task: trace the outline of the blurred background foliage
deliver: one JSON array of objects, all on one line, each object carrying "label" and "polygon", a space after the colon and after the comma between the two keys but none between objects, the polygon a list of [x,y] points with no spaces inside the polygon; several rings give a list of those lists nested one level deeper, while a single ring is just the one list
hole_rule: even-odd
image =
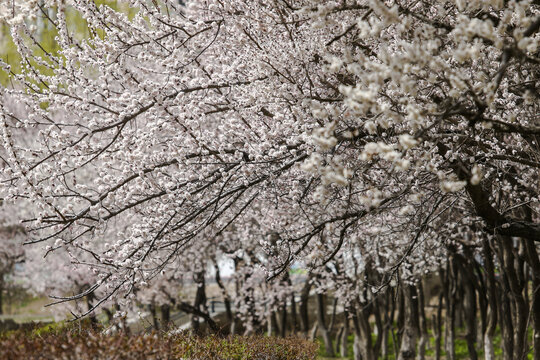
[{"label": "blurred background foliage", "polygon": [[[57,55],[60,49],[56,39],[58,32],[53,22],[56,21],[56,10],[53,8],[42,11],[44,12],[34,20],[25,20],[28,22],[34,22],[35,27],[35,31],[32,35],[40,45],[38,46],[32,46],[31,48],[37,56],[42,57],[46,62],[45,52]],[[22,69],[21,58],[18,53],[10,33],[9,25],[5,23],[0,23],[0,59],[11,66],[11,73],[20,74]],[[75,40],[79,41],[92,36],[86,21],[80,13],[72,8],[68,8],[66,12],[66,21],[70,30],[70,34]],[[107,0],[94,0],[98,6],[107,6],[127,14],[129,18],[133,18],[137,12],[137,9],[129,7],[127,3]],[[0,84],[3,86],[14,86],[8,72],[0,68]],[[30,64],[44,75],[52,75],[50,70],[43,66],[36,64]],[[103,36],[103,33],[98,30],[96,35]]]}]

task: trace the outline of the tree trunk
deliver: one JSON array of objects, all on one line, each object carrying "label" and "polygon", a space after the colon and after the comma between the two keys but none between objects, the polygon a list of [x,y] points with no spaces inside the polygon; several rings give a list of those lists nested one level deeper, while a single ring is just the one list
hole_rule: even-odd
[{"label": "tree trunk", "polygon": [[236,335],[238,332],[238,321],[236,317],[233,317],[232,322],[231,322],[229,331],[231,335]]},{"label": "tree trunk", "polygon": [[[529,266],[532,279],[531,305],[531,309],[533,328],[533,360],[540,360],[540,260],[536,248],[535,242],[532,239],[526,238],[521,239],[524,243],[526,257]],[[532,222],[532,210],[530,206],[526,204],[525,209],[525,216],[527,220]],[[528,285],[525,285],[525,291],[529,292]]]},{"label": "tree trunk", "polygon": [[487,327],[487,323],[488,299],[487,300],[488,292],[484,275],[485,271],[482,271],[481,267],[475,259],[473,255],[469,255],[469,261],[473,264],[474,268],[475,278],[477,280],[474,284],[477,291],[479,309],[481,325],[477,327],[476,340],[480,348],[484,348],[484,335],[486,331]]},{"label": "tree trunk", "polygon": [[396,298],[395,300],[396,289],[393,288],[389,293],[389,298],[391,305],[391,311],[387,324],[390,334],[392,335],[393,349],[394,358],[398,356],[399,350],[399,345],[397,337],[394,328],[393,324],[394,322],[396,306]]},{"label": "tree trunk", "polygon": [[475,291],[472,286],[467,286],[468,289],[466,293],[467,299],[465,310],[465,318],[467,326],[466,341],[467,341],[468,351],[471,360],[477,360],[478,358],[475,346],[476,346],[477,327],[476,320],[476,300]]},{"label": "tree trunk", "polygon": [[483,246],[487,283],[489,310],[486,329],[484,333],[484,352],[485,360],[494,360],[495,358],[493,343],[493,339],[497,324],[497,317],[498,309],[496,291],[496,284],[493,260],[493,255],[488,240],[483,240]]},{"label": "tree trunk", "polygon": [[469,356],[470,360],[477,360],[478,358],[476,350],[477,324],[476,320],[477,314],[477,306],[476,291],[474,285],[474,271],[468,263],[466,258],[459,257],[460,261],[463,287],[465,297],[463,303],[462,309],[463,309],[467,331],[465,337],[467,344]]},{"label": "tree trunk", "polygon": [[512,249],[512,239],[507,237],[496,236],[497,245],[500,268],[502,274],[501,279],[502,300],[501,305],[501,336],[503,340],[503,353],[504,359],[510,360],[515,358],[516,349],[515,338],[516,332],[520,332],[520,328],[515,328],[513,318],[517,318],[517,314],[519,306],[516,301],[515,290],[517,279],[514,270],[514,265]]},{"label": "tree trunk", "polygon": [[4,283],[2,278],[3,276],[3,274],[0,274],[0,315],[3,315],[3,301]]},{"label": "tree trunk", "polygon": [[234,322],[233,321],[233,315],[231,307],[231,302],[230,297],[226,288],[222,281],[220,274],[219,265],[218,267],[217,261],[214,260],[214,266],[216,270],[215,275],[215,280],[220,289],[222,296],[225,308],[227,319],[230,323]]},{"label": "tree trunk", "polygon": [[385,309],[384,312],[384,324],[381,342],[381,357],[385,360],[387,360],[389,355],[388,351],[389,343],[389,334],[388,313],[388,309]]},{"label": "tree trunk", "polygon": [[318,322],[315,322],[312,329],[309,332],[310,335],[309,336],[310,341],[314,342],[316,340],[318,329]]},{"label": "tree trunk", "polygon": [[348,315],[347,312],[344,312],[344,320],[343,331],[341,335],[340,348],[340,353],[341,357],[348,357],[348,337],[350,332]]},{"label": "tree trunk", "polygon": [[514,331],[512,319],[512,311],[509,296],[510,291],[508,286],[508,282],[505,278],[507,277],[504,272],[502,275],[502,283],[498,293],[503,295],[499,298],[501,298],[501,305],[499,309],[500,315],[500,323],[501,335],[503,347],[503,356],[505,360],[513,360],[513,350],[514,345],[513,338]]},{"label": "tree trunk", "polygon": [[275,311],[271,311],[268,315],[267,325],[267,335],[270,336],[277,336],[280,332],[277,322]]},{"label": "tree trunk", "polygon": [[158,322],[156,307],[154,302],[152,302],[152,303],[148,305],[149,310],[152,317],[152,320],[153,326],[155,330],[159,330],[159,320]]},{"label": "tree trunk", "polygon": [[342,358],[343,357],[348,357],[349,355],[349,337],[350,331],[349,324],[349,320],[345,320],[345,322],[343,326],[343,332],[341,335],[341,346],[339,352]]},{"label": "tree trunk", "polygon": [[372,344],[372,340],[371,335],[372,335],[369,319],[370,314],[367,307],[358,302],[358,307],[354,308],[352,314],[352,318],[354,326],[354,332],[355,334],[354,341],[355,358],[359,357],[364,360],[375,360]]},{"label": "tree trunk", "polygon": [[170,326],[170,306],[169,304],[165,304],[160,307],[161,317],[162,328],[165,330],[168,330]]},{"label": "tree trunk", "polygon": [[112,322],[114,318],[113,315],[113,313],[110,308],[104,307],[103,310],[107,318],[107,323],[110,325],[112,325]]},{"label": "tree trunk", "polygon": [[[383,339],[384,329],[381,316],[381,309],[380,307],[381,299],[376,297],[370,306],[374,306],[374,311],[375,323],[377,331],[377,335],[375,343],[373,347],[373,355],[374,359],[378,359],[381,352],[381,348]],[[368,323],[369,325],[369,318]],[[371,334],[370,337],[371,339]]]},{"label": "tree trunk", "polygon": [[363,357],[363,351],[362,346],[359,334],[355,332],[355,334],[353,342],[353,352],[354,360],[365,360]]},{"label": "tree trunk", "polygon": [[418,309],[417,292],[415,287],[408,285],[403,290],[405,314],[405,320],[404,329],[400,346],[400,350],[398,360],[411,360],[415,358],[416,352],[416,341],[417,339],[419,326],[418,321]]},{"label": "tree trunk", "polygon": [[310,330],[309,318],[308,307],[309,295],[311,288],[311,284],[310,277],[309,275],[303,287],[301,292],[299,309],[301,326],[306,338]]},{"label": "tree trunk", "polygon": [[334,357],[334,351],[329,329],[328,329],[326,324],[325,313],[324,294],[316,294],[317,304],[317,320],[323,340],[325,347],[325,352],[326,356],[330,357]]},{"label": "tree trunk", "polygon": [[334,330],[336,315],[338,300],[339,299],[335,298],[333,300],[332,309],[332,313],[328,327],[329,331],[332,333]]},{"label": "tree trunk", "polygon": [[336,335],[335,340],[335,351],[338,355],[340,353],[341,345],[342,335],[344,331],[344,325],[342,325],[339,329]]},{"label": "tree trunk", "polygon": [[300,329],[297,316],[297,311],[295,298],[295,294],[293,292],[291,295],[291,318],[292,322],[291,326],[293,334],[296,334]]},{"label": "tree trunk", "polygon": [[385,293],[384,298],[385,299],[383,308],[384,322],[381,344],[381,356],[384,360],[388,360],[389,351],[388,353],[389,341],[389,333],[392,326],[393,312],[392,292],[391,289],[387,289]]},{"label": "tree trunk", "polygon": [[533,240],[527,239],[526,244],[526,249],[530,264],[532,263],[530,274],[532,278],[531,306],[533,325],[533,356],[534,360],[540,360],[540,264]]},{"label": "tree trunk", "polygon": [[[194,282],[197,286],[196,295],[194,300],[193,307],[196,311],[207,313],[206,308],[206,304],[205,279],[205,273],[206,272],[202,271],[194,274]],[[195,313],[192,313],[191,320],[191,328],[194,334],[199,335],[201,334],[199,319],[199,315]]]},{"label": "tree trunk", "polygon": [[405,304],[404,300],[403,291],[401,291],[401,287],[398,287],[397,294],[398,301],[397,324],[397,342],[396,344],[398,349],[401,348],[401,339],[404,331],[405,321]]},{"label": "tree trunk", "polygon": [[288,300],[284,299],[281,311],[281,320],[279,326],[280,324],[280,335],[283,339],[286,335],[287,327],[288,326],[287,321],[287,301]]},{"label": "tree trunk", "polygon": [[427,327],[427,323],[425,311],[425,306],[424,289],[420,280],[418,287],[418,303],[419,319],[420,335],[420,339],[418,349],[418,360],[424,360],[425,358],[426,345],[427,345],[429,340],[429,336]]},{"label": "tree trunk", "polygon": [[445,299],[445,310],[446,308],[445,321],[446,325],[445,330],[445,347],[448,360],[455,360],[455,293],[456,289],[455,282],[457,281],[452,258],[448,262],[445,279],[445,283],[443,287]]},{"label": "tree trunk", "polygon": [[522,292],[523,288],[523,284],[519,277],[519,269],[522,265],[519,257],[514,253],[515,249],[513,248],[512,239],[508,237],[500,237],[504,250],[503,254],[504,266],[504,271],[506,272],[509,286],[515,306],[514,327],[514,346],[513,359],[526,359],[527,348],[526,345],[527,333],[528,309]]},{"label": "tree trunk", "polygon": [[[94,295],[95,294],[91,293],[90,294],[86,296],[86,302],[88,310],[89,312],[93,307],[92,301],[94,300]],[[92,325],[93,326],[99,323],[98,322],[96,315],[94,311],[92,311],[89,316],[90,321]]]}]

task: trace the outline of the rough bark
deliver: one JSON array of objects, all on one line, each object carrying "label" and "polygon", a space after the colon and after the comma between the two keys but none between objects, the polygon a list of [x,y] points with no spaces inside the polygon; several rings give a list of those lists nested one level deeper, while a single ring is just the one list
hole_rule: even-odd
[{"label": "rough bark", "polygon": [[311,341],[315,341],[317,336],[318,328],[319,327],[317,322],[315,322],[312,328],[309,332],[309,338]]},{"label": "rough bark", "polygon": [[3,299],[4,287],[4,283],[2,279],[3,275],[4,274],[0,274],[0,315],[3,315]]},{"label": "rough bark", "polygon": [[419,330],[418,317],[418,309],[417,292],[415,286],[406,286],[403,290],[403,294],[405,306],[405,324],[399,353],[398,360],[411,360],[415,358],[416,352],[416,344]]},{"label": "rough bark", "polygon": [[342,335],[344,331],[344,325],[341,325],[336,335],[335,340],[335,352],[338,354],[340,354],[341,345]]},{"label": "rough bark", "polygon": [[[194,275],[194,282],[197,286],[196,294],[193,305],[193,309],[190,313],[192,314],[191,321],[191,328],[194,334],[200,335],[201,331],[199,321],[200,316],[208,322],[209,317],[208,312],[206,308],[206,300],[207,302],[205,287],[205,272],[199,272]],[[206,316],[201,316],[201,314],[206,314]]]},{"label": "rough bark", "polygon": [[302,329],[306,337],[310,329],[308,307],[309,295],[311,288],[311,277],[309,275],[302,289],[300,297],[299,314],[300,312],[300,321]]},{"label": "rough bark", "polygon": [[398,350],[401,346],[401,338],[404,331],[405,321],[405,305],[403,293],[398,287],[397,294],[398,301],[397,322],[397,343],[396,343]]},{"label": "rough bark", "polygon": [[467,287],[466,294],[465,320],[467,328],[466,338],[468,349],[469,355],[471,360],[477,360],[478,356],[476,350],[476,343],[477,329],[476,318],[477,314],[476,299],[476,295],[474,287],[469,282]]},{"label": "rough bark", "polygon": [[270,336],[277,336],[280,332],[277,322],[276,314],[273,310],[268,314],[267,321],[267,335]]},{"label": "rough bark", "polygon": [[281,318],[279,326],[280,326],[280,334],[281,338],[286,336],[287,326],[288,326],[287,321],[287,315],[288,317],[287,310],[287,302],[284,298],[282,307],[280,312]]},{"label": "rough bark", "polygon": [[531,269],[530,274],[532,279],[531,300],[531,311],[533,323],[533,356],[535,360],[540,360],[540,262],[534,241],[526,239],[524,244],[525,244],[526,255],[528,259],[528,263]]},{"label": "rough bark", "polygon": [[300,325],[298,321],[297,308],[296,306],[295,293],[291,294],[291,317],[292,325],[291,323],[292,332],[296,334],[296,333],[300,331]]},{"label": "rough bark", "polygon": [[353,342],[354,357],[355,359],[370,360],[375,360],[371,343],[371,329],[368,321],[369,315],[365,309],[360,306],[360,310],[357,308],[352,311],[352,318],[354,326],[354,344]]},{"label": "rough bark", "polygon": [[332,313],[328,327],[329,331],[332,333],[334,330],[336,315],[338,300],[339,299],[335,298],[333,300],[332,309]]},{"label": "rough bark", "polygon": [[373,346],[373,355],[375,359],[378,359],[381,352],[382,342],[383,338],[384,328],[381,316],[381,308],[380,304],[381,300],[379,298],[375,298],[371,306],[374,306],[374,310],[373,312],[375,319],[375,324],[377,332],[377,335],[375,343]]},{"label": "rough bark", "polygon": [[152,303],[148,305],[148,308],[152,317],[152,320],[153,326],[155,330],[159,330],[159,322],[157,317],[157,313],[155,304],[152,301]]},{"label": "rough bark", "polygon": [[161,317],[161,321],[163,329],[167,330],[171,324],[170,323],[171,321],[170,316],[170,312],[171,308],[169,304],[165,304],[160,307]]},{"label": "rough bark", "polygon": [[343,331],[341,335],[340,348],[340,354],[343,358],[348,356],[348,337],[350,333],[349,321],[348,316],[348,314],[345,310],[344,315],[344,320]]},{"label": "rough bark", "polygon": [[455,301],[456,284],[455,273],[453,263],[453,258],[448,263],[448,267],[445,273],[445,281],[443,286],[445,301],[445,308],[446,312],[445,317],[445,321],[446,325],[445,330],[445,347],[448,360],[455,360]]},{"label": "rough bark", "polygon": [[493,339],[497,324],[498,307],[496,293],[496,284],[493,260],[493,255],[488,240],[483,240],[483,249],[484,253],[488,295],[489,309],[486,329],[484,333],[484,355],[486,360],[494,360],[495,358],[493,343]]},{"label": "rough bark", "polygon": [[498,292],[500,294],[501,301],[499,309],[499,314],[501,335],[503,347],[503,356],[505,360],[510,360],[513,358],[514,344],[513,338],[514,331],[512,319],[512,312],[509,286],[506,277],[506,275],[503,271],[501,285]]},{"label": "rough bark", "polygon": [[317,322],[319,326],[320,331],[325,347],[325,352],[327,356],[332,357],[334,356],[334,350],[332,340],[329,329],[326,324],[326,317],[325,315],[326,311],[324,301],[324,294],[316,294],[317,304]]},{"label": "rough bark", "polygon": [[[382,337],[381,352],[381,356],[384,360],[388,359],[389,335],[390,330],[392,326],[392,321],[389,312],[394,309],[388,309],[393,307],[391,303],[391,291],[386,291],[385,296],[385,305],[383,314],[384,316],[384,324]],[[392,316],[393,318],[393,313]]]},{"label": "rough bark", "polygon": [[425,358],[426,347],[429,340],[429,336],[427,327],[427,323],[425,311],[425,306],[424,289],[421,282],[419,282],[418,289],[418,305],[419,319],[420,335],[420,339],[418,347],[418,360],[424,360]]}]

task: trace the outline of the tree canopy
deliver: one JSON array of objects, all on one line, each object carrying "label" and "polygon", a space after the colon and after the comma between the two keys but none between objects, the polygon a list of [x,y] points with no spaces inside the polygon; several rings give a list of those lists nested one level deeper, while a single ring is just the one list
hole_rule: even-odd
[{"label": "tree canopy", "polygon": [[[26,204],[23,218],[31,243],[45,245],[47,254],[62,250],[95,272],[95,283],[68,301],[100,290],[97,305],[118,294],[126,295],[172,268],[196,273],[204,270],[205,261],[229,256],[246,274],[263,273],[266,279],[277,281],[276,293],[283,291],[283,278],[292,264],[300,264],[316,278],[318,288],[333,288],[349,304],[367,302],[398,282],[413,286],[425,275],[446,268],[449,254],[465,254],[486,264],[485,244],[511,252],[519,248],[536,278],[540,272],[536,243],[540,241],[539,52],[540,7],[537,1],[423,1],[403,0],[185,1],[125,1],[130,12],[89,0],[17,2],[4,16],[21,60],[20,71],[13,71],[7,62],[1,63],[13,85],[1,88],[0,125],[2,129],[2,199],[7,204]],[[46,50],[35,33],[35,16],[56,28],[56,48]],[[76,11],[86,22],[87,36],[76,36],[65,12]]]}]

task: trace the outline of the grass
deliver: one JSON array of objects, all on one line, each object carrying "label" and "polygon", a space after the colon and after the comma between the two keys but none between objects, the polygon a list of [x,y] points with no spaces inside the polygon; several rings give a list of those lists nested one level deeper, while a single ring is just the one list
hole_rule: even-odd
[{"label": "grass", "polygon": [[5,302],[3,309],[4,313],[0,318],[10,318],[19,323],[24,323],[34,321],[52,320],[55,318],[51,308],[44,308],[45,305],[51,302],[47,297],[34,297],[25,292],[18,293],[12,298]]}]

